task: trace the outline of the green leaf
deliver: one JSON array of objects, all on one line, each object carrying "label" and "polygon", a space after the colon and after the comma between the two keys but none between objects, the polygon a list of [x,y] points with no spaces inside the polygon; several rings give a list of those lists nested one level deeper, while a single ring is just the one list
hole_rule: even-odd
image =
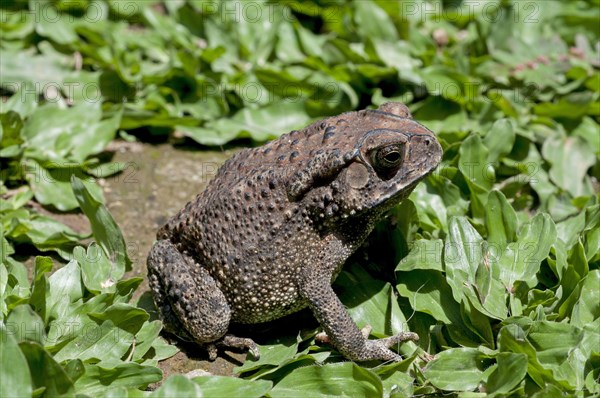
[{"label": "green leaf", "polygon": [[471,391],[478,387],[483,378],[483,372],[486,367],[483,362],[487,359],[487,356],[478,350],[471,348],[451,348],[437,354],[433,361],[428,363],[423,372],[428,381],[438,388],[449,391]]},{"label": "green leaf", "polygon": [[129,388],[143,388],[149,384],[160,381],[162,377],[162,372],[158,368],[151,366],[145,366],[130,362],[122,362],[118,363],[110,362],[95,365],[85,364],[85,374],[78,379],[75,383],[75,387],[78,394],[85,394],[91,396],[97,396],[105,392],[107,384],[112,388],[124,387]]},{"label": "green leaf", "polygon": [[273,382],[266,380],[246,380],[238,378],[221,376],[208,376],[204,377],[196,377],[192,379],[193,382],[200,386],[201,393],[205,396],[241,396],[250,398],[254,397],[259,398],[265,395],[271,389]]},{"label": "green leaf", "polygon": [[35,259],[35,264],[33,282],[31,295],[29,299],[29,303],[40,316],[44,319],[46,319],[47,303],[47,294],[48,280],[46,274],[50,272],[53,266],[53,261],[50,257],[37,256]]},{"label": "green leaf", "polygon": [[527,373],[527,355],[520,353],[503,352],[498,354],[497,359],[497,368],[489,375],[486,386],[487,387],[486,391],[490,393],[507,394],[514,390],[524,378]]},{"label": "green leaf", "polygon": [[35,1],[34,3],[35,17],[38,22],[36,25],[36,32],[41,36],[49,38],[58,43],[65,45],[78,40],[78,36],[75,32],[75,27],[74,18],[66,15],[61,15],[55,7],[40,1]]},{"label": "green leaf", "polygon": [[398,285],[397,286],[400,295],[409,299],[411,307],[418,311],[426,313],[432,316],[437,320],[447,324],[455,323],[456,322],[461,323],[460,312],[460,305],[455,301],[450,299],[452,292],[446,280],[441,272],[433,271],[420,271],[416,272],[401,272],[397,274]]},{"label": "green leaf", "polygon": [[[23,90],[16,101],[21,103],[30,101],[24,101],[28,96],[30,100],[32,96],[35,103],[38,98],[34,93],[40,93],[50,87],[56,87],[61,85],[64,79],[68,74],[73,62],[72,58],[54,51],[48,42],[42,42],[39,47],[43,49],[43,53],[39,55],[39,51],[30,48],[20,51],[6,50],[0,60],[0,68],[3,72],[0,76],[0,86],[10,91],[14,91],[18,83],[23,84],[32,83],[27,90]],[[33,94],[29,89],[33,88]]]},{"label": "green leaf", "polygon": [[55,355],[56,361],[63,361],[76,358],[85,362],[116,361],[120,359],[126,354],[134,340],[134,335],[128,331],[117,327],[112,320],[108,320],[98,324],[91,322],[86,323],[81,334],[76,335],[75,338],[62,347]]},{"label": "green leaf", "polygon": [[303,127],[310,119],[301,102],[285,102],[281,104],[276,104],[257,109],[245,108],[238,112],[231,118],[224,118],[209,122],[202,127],[196,127],[180,125],[176,126],[181,133],[204,145],[221,145],[236,138],[250,137],[258,141],[262,141],[273,138],[297,128]]},{"label": "green leaf", "polygon": [[489,261],[489,254],[485,243],[479,234],[464,217],[455,217],[450,220],[449,227],[449,236],[444,249],[444,261],[447,280],[452,289],[453,296],[457,302],[467,302],[474,306],[478,311],[490,317],[503,320],[506,316],[505,297],[504,290],[498,280],[494,277],[494,273]]},{"label": "green leaf", "polygon": [[537,280],[536,274],[539,270],[540,264],[548,255],[550,248],[555,241],[556,237],[556,229],[554,223],[548,214],[539,213],[519,229],[517,241],[509,244],[499,260],[499,278],[510,292],[511,292],[516,281],[521,281],[531,288],[534,286]]},{"label": "green leaf", "polygon": [[390,17],[376,2],[368,0],[353,3],[354,11],[354,17],[359,35],[365,38],[375,38],[382,39],[393,42],[397,39],[397,31]]},{"label": "green leaf", "polygon": [[[33,190],[37,201],[42,204],[54,206],[58,210],[65,211],[72,210],[78,207],[78,203],[74,195],[70,182],[72,175],[82,179],[89,179],[80,165],[68,162],[39,162],[31,158],[25,160],[23,164],[27,179]],[[98,186],[90,185],[90,190],[93,191],[95,196],[102,197],[102,189]]]},{"label": "green leaf", "polygon": [[87,314],[91,317],[98,320],[107,321],[112,321],[116,327],[118,327],[132,334],[138,333],[144,322],[148,321],[149,315],[145,310],[123,303],[116,303],[101,312]]},{"label": "green leaf", "polygon": [[151,322],[144,322],[142,326],[138,332],[135,336],[136,344],[134,353],[132,357],[132,361],[140,362],[143,358],[153,346],[153,345],[158,338],[160,332],[162,328],[162,324],[160,320],[156,320]]},{"label": "green leaf", "polygon": [[514,145],[516,136],[511,121],[508,119],[502,119],[495,122],[487,133],[484,138],[483,143],[488,150],[488,154],[487,161],[491,163],[499,161],[510,152]]},{"label": "green leaf", "polygon": [[353,264],[353,266],[344,268],[336,280],[335,285],[338,292],[338,296],[347,308],[349,313],[359,327],[369,324],[373,329],[373,333],[390,336],[408,330],[406,321],[394,297],[393,289],[390,284],[376,280],[357,264]]},{"label": "green leaf", "polygon": [[460,156],[458,165],[460,170],[469,183],[487,190],[491,189],[495,180],[495,175],[494,170],[490,163],[487,159],[489,152],[483,144],[479,135],[473,134],[466,138],[462,143],[459,150]]},{"label": "green leaf", "polygon": [[6,319],[6,330],[10,332],[16,339],[18,343],[25,341],[31,341],[39,343],[43,345],[46,339],[46,332],[44,323],[41,317],[27,304],[23,304],[15,307]]},{"label": "green leaf", "polygon": [[571,324],[581,327],[591,323],[600,317],[600,289],[598,288],[600,285],[600,270],[596,269],[589,272],[583,280],[579,300],[574,304],[571,317],[572,317]]},{"label": "green leaf", "polygon": [[[149,397],[159,398],[182,397],[203,397],[204,395],[202,390],[199,385],[183,375],[172,375],[165,380],[159,388],[151,393]],[[219,393],[223,395],[225,394]]]},{"label": "green leaf", "polygon": [[83,289],[81,281],[81,276],[80,269],[76,261],[72,260],[65,266],[53,273],[48,279],[48,285],[46,291],[46,322],[52,319],[62,319],[68,314],[73,311],[74,307],[83,297]]},{"label": "green leaf", "polygon": [[18,344],[28,363],[31,374],[34,389],[38,389],[43,388],[44,395],[55,397],[67,397],[74,396],[75,390],[72,382],[69,378],[64,370],[40,344],[36,342],[26,341]]},{"label": "green leaf", "polygon": [[103,250],[94,242],[88,246],[87,251],[81,246],[76,247],[73,251],[73,257],[77,260],[80,265],[82,274],[82,280],[86,288],[91,292],[97,293],[104,292],[115,292],[115,281],[118,277],[113,276],[113,266]]},{"label": "green leaf", "polygon": [[242,365],[233,369],[237,373],[242,373],[254,370],[266,366],[279,366],[288,362],[297,355],[299,341],[297,337],[293,336],[285,336],[277,339],[274,344],[264,345],[259,345],[260,353],[260,359],[247,358],[243,365]]},{"label": "green leaf", "polygon": [[542,153],[544,157],[551,165],[549,175],[552,181],[558,186],[566,190],[574,197],[589,195],[593,195],[593,190],[589,182],[586,177],[587,170],[596,163],[596,157],[591,146],[583,139],[579,137],[566,137],[561,139],[555,138],[546,140],[542,148]]},{"label": "green leaf", "polygon": [[592,150],[597,156],[600,152],[600,142],[597,138],[598,130],[600,126],[592,118],[588,117],[584,117],[581,122],[572,132],[572,136],[578,136],[584,138],[587,143],[592,146]]},{"label": "green leaf", "polygon": [[508,243],[515,242],[517,235],[517,217],[515,211],[506,199],[502,192],[494,190],[490,192],[486,206],[485,220],[488,233],[488,246],[497,250],[495,253],[497,258],[504,250]]},{"label": "green leaf", "polygon": [[[9,397],[13,396],[18,397],[28,397],[32,395],[32,380],[27,360],[19,346],[13,332],[8,331],[5,325],[0,322],[0,341],[2,341],[0,348],[0,379],[3,381],[0,384],[0,396],[5,397]],[[35,372],[43,371],[40,369]]]},{"label": "green leaf", "polygon": [[64,165],[69,162],[77,164],[81,164],[88,156],[101,152],[114,137],[119,126],[121,118],[121,113],[117,112],[110,119],[102,120],[102,112],[99,101],[90,105],[85,103],[71,108],[62,108],[49,104],[39,107],[26,121],[22,131],[22,135],[28,144],[25,154],[38,160],[45,160],[57,162]]},{"label": "green leaf", "polygon": [[528,335],[518,324],[510,324],[503,327],[498,334],[498,347],[501,352],[524,353],[528,359],[528,364],[527,373],[538,386],[543,387],[548,383],[557,385],[570,391],[573,387],[564,381],[556,380],[551,370],[543,366],[537,355],[536,349],[528,339]]},{"label": "green leaf", "polygon": [[321,366],[310,366],[298,368],[289,374],[276,384],[269,393],[272,398],[295,396],[327,397],[344,395],[350,392],[354,396],[383,396],[383,388],[381,380],[374,373],[351,362],[343,362],[345,363],[329,364]]},{"label": "green leaf", "polygon": [[420,239],[412,242],[412,248],[408,255],[400,261],[396,268],[396,272],[403,271],[410,271],[416,269],[428,269],[432,270],[443,271],[442,256],[443,243],[441,239],[436,239],[430,240]]},{"label": "green leaf", "polygon": [[72,249],[80,239],[84,238],[87,235],[77,233],[67,226],[62,223],[55,220],[55,219],[37,214],[33,214],[31,218],[25,219],[20,217],[15,220],[14,224],[16,227],[10,234],[15,241],[21,243],[31,243],[41,251],[55,251],[65,259],[69,259],[70,253]]},{"label": "green leaf", "polygon": [[125,271],[131,270],[131,261],[128,256],[124,239],[118,226],[106,208],[98,198],[93,195],[89,188],[88,184],[73,175],[71,182],[75,196],[81,208],[90,221],[94,237],[97,243],[101,246],[113,265],[115,270],[113,275],[114,279],[120,279],[123,275]]}]

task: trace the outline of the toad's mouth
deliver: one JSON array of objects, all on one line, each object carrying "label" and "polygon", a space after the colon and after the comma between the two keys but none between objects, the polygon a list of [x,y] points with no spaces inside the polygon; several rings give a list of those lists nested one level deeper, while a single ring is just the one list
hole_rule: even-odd
[{"label": "toad's mouth", "polygon": [[[388,188],[373,204],[374,207],[383,207],[384,211],[395,206],[408,197],[419,183],[435,171],[439,164],[439,162],[435,162],[435,165],[431,167],[423,174],[406,184],[406,180],[398,180],[394,181],[392,180]],[[420,163],[416,164],[413,170],[418,170],[427,169],[426,165],[430,162],[429,158]]]}]

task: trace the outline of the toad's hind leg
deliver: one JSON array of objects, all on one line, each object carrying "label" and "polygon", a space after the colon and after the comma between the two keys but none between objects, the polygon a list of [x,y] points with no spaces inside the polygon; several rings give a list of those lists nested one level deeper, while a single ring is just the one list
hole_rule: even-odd
[{"label": "toad's hind leg", "polygon": [[164,323],[167,331],[206,346],[212,360],[216,355],[215,345],[250,349],[255,355],[258,351],[256,345],[249,339],[238,338],[226,334],[231,318],[231,311],[225,296],[209,273],[190,257],[183,254],[168,240],[159,240],[153,246],[147,260],[149,282],[160,316]]}]

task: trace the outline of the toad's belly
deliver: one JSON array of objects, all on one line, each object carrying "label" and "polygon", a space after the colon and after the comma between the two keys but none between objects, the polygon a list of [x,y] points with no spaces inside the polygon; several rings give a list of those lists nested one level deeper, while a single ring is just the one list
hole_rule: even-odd
[{"label": "toad's belly", "polygon": [[236,289],[229,294],[225,293],[232,311],[232,321],[240,323],[251,324],[266,322],[274,320],[301,310],[307,306],[308,302],[300,296],[297,287],[290,283],[284,284],[276,283],[271,289],[264,287],[244,288]]}]

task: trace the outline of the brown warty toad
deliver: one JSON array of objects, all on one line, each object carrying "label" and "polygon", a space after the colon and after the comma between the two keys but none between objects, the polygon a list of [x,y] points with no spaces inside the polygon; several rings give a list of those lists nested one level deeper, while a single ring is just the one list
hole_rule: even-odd
[{"label": "brown warty toad", "polygon": [[161,317],[168,331],[207,347],[211,359],[216,357],[216,346],[246,348],[258,357],[257,345],[250,339],[227,334],[230,322],[252,324],[274,320],[308,306],[336,348],[350,360],[399,360],[400,356],[388,348],[396,343],[418,337],[412,332],[377,340],[368,340],[357,327],[331,287],[346,260],[364,241],[376,223],[391,208],[408,196],[418,182],[434,170],[441,160],[442,150],[433,133],[413,120],[407,108],[401,103],[385,103],[377,109],[345,113],[319,121],[299,131],[293,131],[263,146],[241,151],[225,163],[205,190],[189,203],[160,229],[147,261],[151,289]]}]

